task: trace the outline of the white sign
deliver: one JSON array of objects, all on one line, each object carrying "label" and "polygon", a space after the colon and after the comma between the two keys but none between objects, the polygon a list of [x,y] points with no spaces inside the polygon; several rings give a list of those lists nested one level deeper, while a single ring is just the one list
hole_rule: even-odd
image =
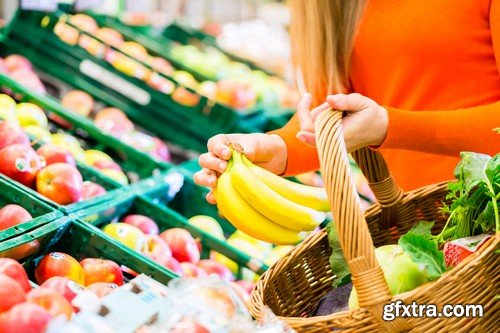
[{"label": "white sign", "polygon": [[82,11],[90,9],[94,9],[93,8],[102,4],[103,0],[76,0],[75,3],[75,10],[78,11]]},{"label": "white sign", "polygon": [[151,100],[150,94],[146,91],[134,85],[128,81],[115,74],[95,63],[89,60],[83,60],[79,66],[80,71],[84,74],[118,92],[124,96],[142,105],[148,105]]},{"label": "white sign", "polygon": [[57,10],[58,2],[57,0],[21,0],[20,7],[25,10],[29,10],[48,11],[53,11]]}]

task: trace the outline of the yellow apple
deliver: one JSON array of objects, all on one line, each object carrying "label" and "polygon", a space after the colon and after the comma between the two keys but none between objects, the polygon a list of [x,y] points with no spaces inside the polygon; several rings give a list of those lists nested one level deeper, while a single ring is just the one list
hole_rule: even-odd
[{"label": "yellow apple", "polygon": [[68,149],[76,160],[81,162],[85,162],[85,153],[80,144],[78,140],[74,137],[68,134],[64,133],[56,133],[52,135],[52,143],[65,148]]},{"label": "yellow apple", "polygon": [[225,240],[224,234],[222,229],[218,221],[213,218],[209,216],[203,215],[192,216],[188,221],[189,223],[211,235],[221,240]]},{"label": "yellow apple", "polygon": [[109,155],[101,151],[97,150],[86,150],[85,153],[85,162],[90,165],[94,165],[96,162],[103,161],[108,161],[112,162],[113,160]]},{"label": "yellow apple", "polygon": [[141,230],[136,227],[126,223],[118,222],[120,223],[112,223],[107,225],[103,228],[103,232],[110,236],[112,238],[121,242],[125,245],[137,251],[141,251],[145,245],[145,235]]},{"label": "yellow apple", "polygon": [[29,125],[25,127],[22,129],[36,141],[41,141],[45,143],[53,142],[52,141],[52,134],[45,128],[35,125]]},{"label": "yellow apple", "polygon": [[4,120],[15,121],[17,122],[16,114],[15,109],[16,111],[16,102],[9,96],[5,94],[0,94],[0,120]]},{"label": "yellow apple", "polygon": [[102,173],[109,178],[110,178],[123,185],[128,185],[129,183],[128,179],[124,172],[114,169],[101,169],[100,172]]},{"label": "yellow apple", "polygon": [[48,125],[48,121],[47,117],[42,109],[36,105],[31,103],[21,103],[16,106],[16,117],[22,127],[28,126],[30,125],[34,125],[42,127],[47,128]]}]

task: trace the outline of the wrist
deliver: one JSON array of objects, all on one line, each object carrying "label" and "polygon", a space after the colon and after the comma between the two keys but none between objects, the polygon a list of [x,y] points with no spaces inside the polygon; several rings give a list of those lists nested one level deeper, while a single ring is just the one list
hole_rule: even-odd
[{"label": "wrist", "polygon": [[270,143],[273,148],[273,152],[274,152],[271,164],[272,166],[272,172],[278,175],[282,175],[285,173],[287,165],[288,155],[287,146],[285,142],[282,137],[276,134],[268,134],[269,140],[270,138]]},{"label": "wrist", "polygon": [[386,139],[389,121],[388,114],[387,110],[383,107],[380,106],[378,109],[377,122],[376,120],[377,126],[377,130],[373,131],[375,135],[370,146],[381,146],[385,140]]}]

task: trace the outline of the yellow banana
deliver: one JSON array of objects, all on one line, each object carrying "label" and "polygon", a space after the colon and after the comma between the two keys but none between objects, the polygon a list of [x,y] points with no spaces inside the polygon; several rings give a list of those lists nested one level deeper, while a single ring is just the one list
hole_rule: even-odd
[{"label": "yellow banana", "polygon": [[243,155],[242,158],[246,166],[265,184],[270,188],[285,198],[296,203],[319,211],[326,212],[330,212],[330,207],[325,189],[321,187],[308,186],[290,181],[275,174],[252,163]]},{"label": "yellow banana", "polygon": [[258,212],[244,200],[232,185],[230,172],[232,165],[232,160],[230,160],[226,171],[219,177],[216,188],[214,192],[217,202],[218,207],[223,215],[238,229],[247,234],[258,239],[271,243],[279,245],[296,244],[303,240],[304,234],[281,226],[273,222]]},{"label": "yellow banana", "polygon": [[230,172],[232,184],[243,198],[257,211],[272,221],[286,228],[298,231],[311,231],[326,219],[325,213],[317,211],[311,208],[300,205],[281,196],[266,185],[255,175],[250,170],[242,161],[242,154],[233,150],[232,160],[233,158],[233,164]]}]

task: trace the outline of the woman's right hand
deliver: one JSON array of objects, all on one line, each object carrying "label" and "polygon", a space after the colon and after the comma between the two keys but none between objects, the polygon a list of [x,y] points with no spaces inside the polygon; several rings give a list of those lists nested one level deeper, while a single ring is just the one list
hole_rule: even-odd
[{"label": "woman's right hand", "polygon": [[[207,142],[208,152],[203,154],[199,158],[199,163],[203,170],[196,172],[194,178],[195,183],[213,189],[216,185],[217,177],[225,171],[227,167],[227,161],[231,156],[231,152],[229,146],[230,143],[238,143],[242,148],[247,158],[255,164],[279,175],[284,173],[287,163],[287,148],[283,139],[279,136],[275,134],[268,134],[257,133],[253,134],[230,134],[224,135],[220,134],[213,137]],[[216,204],[212,189],[207,196],[207,201],[212,204]]]}]

